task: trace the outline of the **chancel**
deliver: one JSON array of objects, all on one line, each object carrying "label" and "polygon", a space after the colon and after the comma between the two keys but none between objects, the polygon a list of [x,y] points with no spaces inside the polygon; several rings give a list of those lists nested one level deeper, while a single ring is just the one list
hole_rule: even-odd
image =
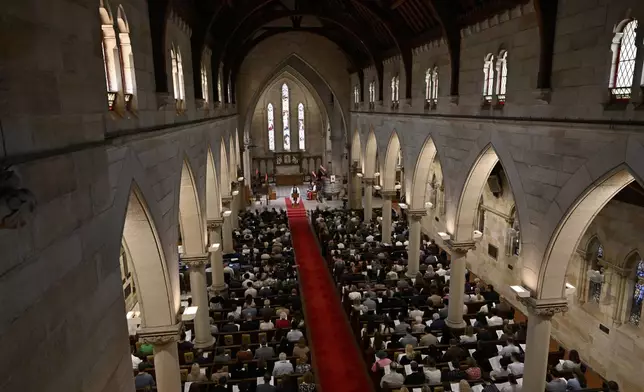
[{"label": "chancel", "polygon": [[0,391],[190,392],[557,392],[643,392],[644,218],[644,2],[640,0],[207,0],[53,0],[4,2],[1,12],[4,37],[0,58],[0,295],[2,299]]}]

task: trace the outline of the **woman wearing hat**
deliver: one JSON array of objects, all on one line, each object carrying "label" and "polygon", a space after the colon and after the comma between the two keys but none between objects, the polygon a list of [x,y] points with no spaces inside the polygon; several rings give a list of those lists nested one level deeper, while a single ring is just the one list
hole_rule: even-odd
[{"label": "woman wearing hat", "polygon": [[393,362],[388,358],[387,357],[387,353],[384,351],[380,351],[376,353],[376,357],[377,359],[374,363],[371,369],[373,373],[374,372],[377,372],[379,368],[383,368],[391,364]]}]

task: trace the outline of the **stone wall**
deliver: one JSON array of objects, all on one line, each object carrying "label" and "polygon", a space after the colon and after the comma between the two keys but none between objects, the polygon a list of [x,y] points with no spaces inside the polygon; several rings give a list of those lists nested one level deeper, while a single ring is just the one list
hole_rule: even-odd
[{"label": "stone wall", "polygon": [[[616,107],[609,105],[608,82],[612,57],[611,46],[617,24],[630,18],[644,19],[644,5],[639,0],[599,1],[568,0],[559,2],[553,62],[552,89],[545,92],[536,90],[539,69],[540,35],[537,15],[532,2],[502,13],[482,22],[462,29],[459,97],[455,102],[450,99],[450,59],[444,40],[434,41],[414,50],[412,69],[412,102],[405,102],[405,76],[399,55],[385,61],[382,105],[377,105],[375,111],[384,112],[424,113],[425,71],[437,64],[439,68],[439,96],[437,108],[428,112],[434,114],[487,115],[498,117],[524,117],[644,120],[644,112],[634,109],[636,105]],[[482,102],[484,57],[488,54],[498,55],[500,50],[508,50],[507,102],[502,109],[482,108]],[[400,73],[400,109],[391,110],[391,77]],[[359,110],[368,110],[368,82],[377,80],[374,67],[365,69],[364,101]],[[357,74],[352,74],[351,87],[357,83]],[[643,99],[638,95],[638,103]]]}]

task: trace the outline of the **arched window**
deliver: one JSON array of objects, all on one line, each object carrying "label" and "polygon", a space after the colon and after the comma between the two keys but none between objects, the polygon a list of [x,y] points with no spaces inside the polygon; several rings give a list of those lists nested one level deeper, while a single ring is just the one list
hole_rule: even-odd
[{"label": "arched window", "polygon": [[298,127],[299,145],[299,149],[303,151],[304,149],[305,151],[305,129],[304,106],[301,102],[298,105]]},{"label": "arched window", "polygon": [[227,88],[227,93],[228,103],[232,103],[232,88],[231,81],[229,78]]},{"label": "arched window", "polygon": [[202,97],[206,103],[209,101],[208,86],[208,76],[206,64],[202,61],[201,70],[201,79]]},{"label": "arched window", "polygon": [[274,118],[274,111],[273,104],[269,103],[267,108],[268,130],[268,134],[269,150],[271,151],[275,151],[275,141]]},{"label": "arched window", "polygon": [[394,104],[398,104],[399,102],[399,76],[397,75],[392,78],[391,83],[391,93],[392,103]]},{"label": "arched window", "polygon": [[172,44],[171,51],[172,74],[173,84],[174,97],[177,103],[177,108],[182,110],[183,106],[183,102],[185,99],[185,90],[183,74],[183,69],[181,53],[179,49]]},{"label": "arched window", "polygon": [[484,72],[483,96],[486,102],[491,102],[494,89],[494,57],[492,54],[488,54],[485,59],[483,72]]},{"label": "arched window", "polygon": [[283,146],[285,151],[290,151],[290,117],[289,104],[289,88],[285,82],[282,86],[282,110],[283,132]]},{"label": "arched window", "polygon": [[128,22],[122,5],[120,5],[117,12],[117,23],[119,31],[120,55],[120,62],[122,78],[124,98],[127,107],[130,108],[135,94],[135,71],[132,46],[131,45],[129,24]]},{"label": "arched window", "polygon": [[427,69],[426,74],[425,80],[426,86],[425,97],[427,102],[432,106],[436,105],[438,96],[438,67],[434,65],[434,67]]},{"label": "arched window", "polygon": [[218,101],[223,104],[224,100],[222,82],[223,75],[222,74],[222,67],[221,64],[218,73],[217,83]]},{"label": "arched window", "polygon": [[516,207],[513,207],[510,216],[512,217],[510,222],[511,226],[508,231],[508,256],[519,256],[521,244],[520,226],[519,221],[517,216]]},{"label": "arched window", "polygon": [[369,83],[369,102],[371,102],[371,103],[375,102],[375,82],[373,81]]},{"label": "arched window", "polygon": [[498,77],[496,83],[496,92],[497,98],[500,104],[505,104],[506,93],[507,73],[508,72],[507,63],[507,51],[504,50],[500,52],[497,62],[496,69]]},{"label": "arched window", "polygon": [[633,325],[638,326],[640,322],[642,310],[642,304],[644,301],[644,261],[640,259],[636,264],[635,275],[634,290],[632,295],[630,312],[628,322]]},{"label": "arched window", "polygon": [[612,56],[611,75],[609,85],[613,99],[621,101],[626,101],[630,100],[634,74],[636,57],[637,53],[636,38],[637,20],[630,20],[616,33],[613,39],[611,48],[612,50]]},{"label": "arched window", "polygon": [[356,85],[354,87],[354,102],[356,105],[356,106],[358,105],[360,101],[359,92],[359,87],[360,86]]},{"label": "arched window", "polygon": [[102,38],[101,44],[104,63],[104,67],[109,110],[113,110],[117,94],[119,89],[118,84],[118,66],[119,52],[114,25],[114,20],[107,0],[100,1],[99,14],[101,20]]}]

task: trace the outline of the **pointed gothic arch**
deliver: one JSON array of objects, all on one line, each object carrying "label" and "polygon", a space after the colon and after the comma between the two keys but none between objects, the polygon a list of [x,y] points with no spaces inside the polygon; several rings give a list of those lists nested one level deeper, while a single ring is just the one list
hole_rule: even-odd
[{"label": "pointed gothic arch", "polygon": [[217,176],[214,157],[211,149],[209,147],[207,152],[206,173],[206,207],[207,219],[218,219],[221,215],[221,198],[219,189],[220,187]]},{"label": "pointed gothic arch", "polygon": [[437,158],[437,152],[435,144],[430,134],[427,138],[418,157],[413,175],[412,186],[411,199],[409,204],[411,209],[416,210],[425,209],[427,183],[429,179],[429,175],[433,161]]},{"label": "pointed gothic arch", "polygon": [[185,255],[197,255],[205,252],[205,226],[202,218],[196,185],[193,172],[186,158],[182,165],[179,199],[179,222]]},{"label": "pointed gothic arch", "polygon": [[226,148],[226,144],[223,136],[222,135],[220,146],[220,189],[220,196],[222,197],[231,195],[231,181],[230,176],[228,156]]},{"label": "pointed gothic arch", "polygon": [[126,245],[131,262],[141,313],[141,327],[155,327],[172,325],[176,323],[170,276],[157,229],[145,199],[136,182],[132,181],[127,199],[127,204],[122,234],[122,240]]},{"label": "pointed gothic arch", "polygon": [[381,174],[383,183],[383,190],[394,190],[396,181],[396,169],[401,149],[401,144],[396,131],[394,129],[390,137],[386,152],[384,166],[384,170]]},{"label": "pointed gothic arch", "polygon": [[365,148],[364,163],[364,171],[365,177],[369,178],[373,178],[377,169],[377,143],[375,134],[373,128],[371,128],[367,137],[367,140]]}]

